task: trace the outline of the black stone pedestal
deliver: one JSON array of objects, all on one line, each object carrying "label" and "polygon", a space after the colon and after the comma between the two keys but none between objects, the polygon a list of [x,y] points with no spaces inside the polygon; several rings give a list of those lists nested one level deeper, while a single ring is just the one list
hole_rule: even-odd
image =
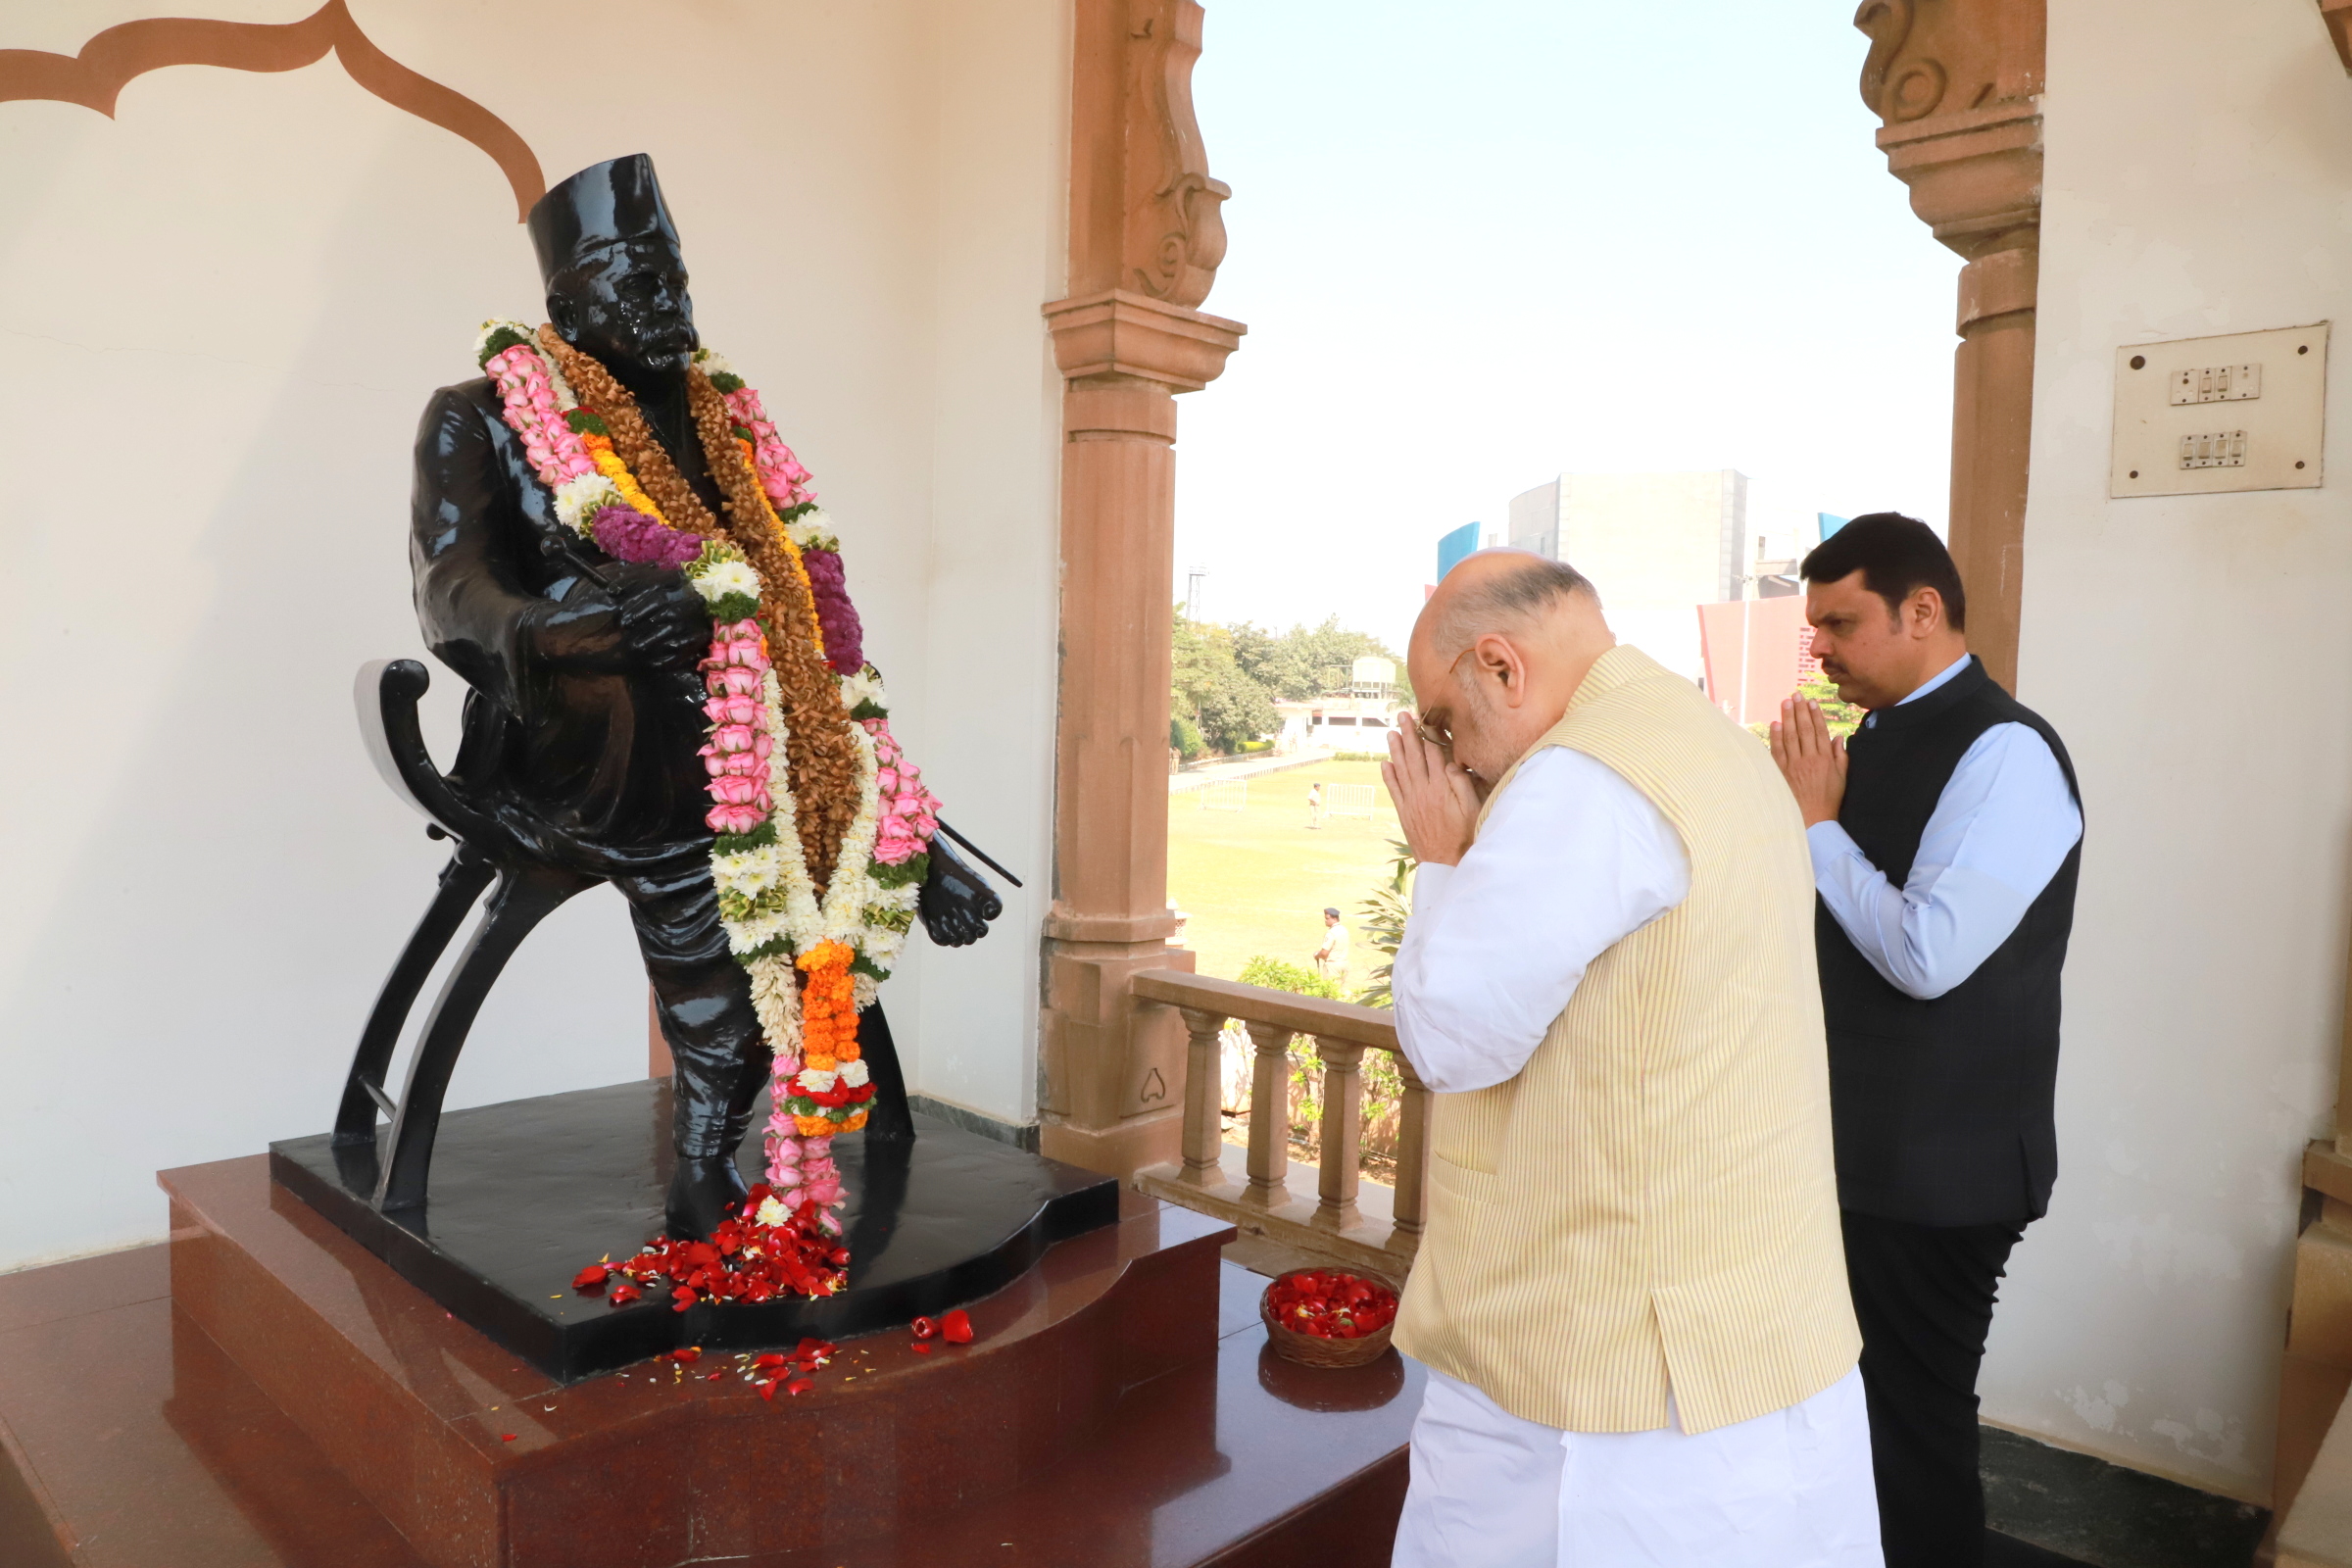
[{"label": "black stone pedestal", "polygon": [[[385,1215],[369,1204],[376,1174],[373,1149],[335,1149],[325,1134],[271,1145],[270,1176],[464,1321],[552,1376],[570,1382],[686,1345],[734,1350],[869,1333],[975,1300],[1012,1282],[1054,1243],[1117,1220],[1117,1179],[1049,1160],[917,1114],[914,1142],[867,1146],[863,1133],[839,1138],[834,1145],[850,1204],[842,1214],[851,1260],[849,1290],[831,1298],[698,1304],[681,1314],[658,1292],[624,1307],[573,1292],[569,1282],[585,1264],[628,1255],[660,1233],[671,1164],[669,1085],[658,1079],[450,1112],[441,1121],[426,1206]],[[748,1180],[759,1181],[760,1139],[756,1131],[740,1156]]]}]

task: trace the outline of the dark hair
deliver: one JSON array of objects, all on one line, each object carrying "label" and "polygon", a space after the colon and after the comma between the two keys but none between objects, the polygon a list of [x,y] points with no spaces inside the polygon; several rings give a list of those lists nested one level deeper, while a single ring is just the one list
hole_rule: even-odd
[{"label": "dark hair", "polygon": [[1834,583],[1861,570],[1865,588],[1886,603],[1890,615],[1897,614],[1903,602],[1922,587],[1935,589],[1942,601],[1946,621],[1956,631],[1965,631],[1965,592],[1957,569],[1945,545],[1924,521],[1896,513],[1875,513],[1853,518],[1804,558],[1799,571],[1806,582]]}]

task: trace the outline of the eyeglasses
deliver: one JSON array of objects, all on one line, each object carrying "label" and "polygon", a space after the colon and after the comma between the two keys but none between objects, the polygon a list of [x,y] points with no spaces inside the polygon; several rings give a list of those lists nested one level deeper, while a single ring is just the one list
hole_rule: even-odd
[{"label": "eyeglasses", "polygon": [[1449,714],[1446,709],[1420,711],[1415,716],[1416,731],[1424,738],[1439,747],[1450,760],[1452,753],[1452,739],[1449,726]]},{"label": "eyeglasses", "polygon": [[[1439,747],[1451,760],[1453,748],[1453,739],[1450,733],[1450,714],[1448,709],[1442,707],[1420,710],[1415,716],[1416,730]],[[1449,680],[1460,663],[1474,649],[1466,647],[1447,667],[1446,675]]]}]

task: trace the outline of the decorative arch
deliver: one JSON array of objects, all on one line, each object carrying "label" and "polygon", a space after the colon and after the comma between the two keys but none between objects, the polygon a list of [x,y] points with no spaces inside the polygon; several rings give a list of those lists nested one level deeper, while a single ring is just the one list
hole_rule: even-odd
[{"label": "decorative arch", "polygon": [[356,83],[384,102],[452,132],[487,153],[507,177],[515,198],[518,223],[546,189],[540,163],[521,136],[490,111],[465,96],[398,63],[368,39],[342,0],[329,0],[307,19],[289,24],[253,24],[190,18],[153,18],[122,24],[97,33],[73,57],[36,50],[0,49],[0,101],[46,100],[78,104],[113,119],[118,94],[133,77],[170,66],[198,65],[260,73],[285,72],[309,66],[332,51]]}]

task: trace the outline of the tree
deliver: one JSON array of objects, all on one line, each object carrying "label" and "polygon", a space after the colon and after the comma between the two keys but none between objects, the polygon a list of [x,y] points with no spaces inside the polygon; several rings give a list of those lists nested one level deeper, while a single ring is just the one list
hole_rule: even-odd
[{"label": "tree", "polygon": [[1226,627],[1191,621],[1179,613],[1173,629],[1171,709],[1173,716],[1191,719],[1209,745],[1226,753],[1280,728],[1280,719],[1266,691],[1244,671],[1235,660],[1233,635]]},{"label": "tree", "polygon": [[1395,958],[1401,943],[1411,905],[1412,877],[1416,862],[1409,848],[1401,841],[1392,841],[1391,872],[1359,905],[1366,943],[1374,951],[1384,956],[1384,961],[1369,971],[1367,987],[1355,999],[1361,1004],[1384,1007],[1393,1006],[1392,981]]},{"label": "tree", "polygon": [[1838,699],[1836,686],[1824,675],[1816,671],[1799,684],[1796,695],[1819,703],[1833,736],[1849,736],[1860,726],[1866,710]]},{"label": "tree", "polygon": [[[1803,680],[1792,695],[1820,703],[1832,736],[1848,737],[1858,729],[1866,711],[1860,708],[1838,699],[1836,685],[1817,671]],[[1745,726],[1760,739],[1769,741],[1771,721],[1759,721]]]},{"label": "tree", "polygon": [[1256,955],[1246,963],[1239,977],[1241,983],[1335,1001],[1344,1000],[1338,982],[1298,965],[1264,955]]},{"label": "tree", "polygon": [[1230,629],[1236,662],[1245,672],[1280,700],[1308,700],[1347,682],[1354,659],[1365,656],[1385,657],[1397,664],[1397,684],[1402,698],[1411,700],[1402,661],[1375,636],[1342,628],[1335,614],[1313,629],[1295,624],[1287,633],[1275,633],[1247,622]]},{"label": "tree", "polygon": [[1237,751],[1242,743],[1265,737],[1280,728],[1281,720],[1264,689],[1236,666],[1229,664],[1215,670],[1211,681],[1200,694],[1197,711],[1200,730],[1220,751]]},{"label": "tree", "polygon": [[[1313,629],[1298,626],[1280,635],[1248,622],[1226,626],[1189,620],[1179,608],[1172,632],[1171,711],[1175,719],[1189,719],[1208,746],[1227,753],[1280,729],[1275,700],[1309,700],[1347,682],[1353,660],[1364,655],[1396,658],[1377,637],[1341,628],[1335,615]],[[1398,661],[1398,688],[1404,701],[1411,701]],[[1181,730],[1172,730],[1172,743],[1182,749]]]}]

